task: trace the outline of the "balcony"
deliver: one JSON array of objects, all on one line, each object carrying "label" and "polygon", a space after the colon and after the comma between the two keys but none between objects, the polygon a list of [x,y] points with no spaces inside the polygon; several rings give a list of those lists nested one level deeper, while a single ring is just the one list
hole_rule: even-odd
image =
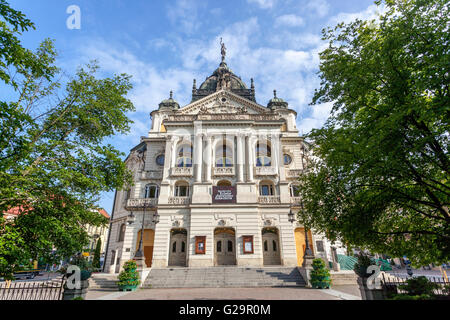
[{"label": "balcony", "polygon": [[287,170],[286,174],[287,178],[296,178],[300,177],[301,173],[302,175],[303,170],[301,169],[291,169]]},{"label": "balcony", "polygon": [[169,197],[168,199],[168,203],[170,204],[179,205],[189,205],[191,200],[190,197]]},{"label": "balcony", "polygon": [[258,203],[261,204],[279,204],[281,203],[280,196],[259,196],[258,199]]},{"label": "balcony", "polygon": [[137,199],[128,199],[126,205],[126,209],[129,210],[143,210],[145,206],[146,208],[150,208],[157,205],[158,203],[158,199],[156,198],[139,198]]},{"label": "balcony", "polygon": [[162,179],[163,175],[163,171],[161,170],[151,170],[149,171],[143,171],[141,177],[142,180],[157,179]]},{"label": "balcony", "polygon": [[213,170],[213,176],[235,176],[235,167],[214,167]]},{"label": "balcony", "polygon": [[258,176],[276,176],[278,173],[277,168],[275,167],[255,167],[255,175]]},{"label": "balcony", "polygon": [[176,177],[192,177],[193,175],[193,168],[191,167],[173,167],[171,170],[171,176]]},{"label": "balcony", "polygon": [[299,196],[295,197],[290,197],[290,203],[293,204],[300,205],[301,199],[301,197],[297,197]]}]

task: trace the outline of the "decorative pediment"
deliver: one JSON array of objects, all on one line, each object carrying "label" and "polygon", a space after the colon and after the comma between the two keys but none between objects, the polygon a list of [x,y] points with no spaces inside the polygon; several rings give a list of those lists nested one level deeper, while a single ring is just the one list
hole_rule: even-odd
[{"label": "decorative pediment", "polygon": [[227,90],[220,90],[220,91],[192,103],[184,107],[177,112],[184,115],[211,114],[262,114],[270,112],[268,109],[254,102],[239,96]]}]

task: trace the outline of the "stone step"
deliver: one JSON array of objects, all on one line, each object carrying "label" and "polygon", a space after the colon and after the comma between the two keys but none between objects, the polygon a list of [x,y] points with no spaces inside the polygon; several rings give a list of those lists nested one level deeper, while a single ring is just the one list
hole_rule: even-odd
[{"label": "stone step", "polygon": [[266,267],[262,268],[236,267],[214,267],[210,268],[180,268],[152,269],[143,285],[144,288],[167,288],[208,287],[284,287],[288,286],[293,287],[301,287],[305,286],[305,282],[297,268],[291,267]]}]

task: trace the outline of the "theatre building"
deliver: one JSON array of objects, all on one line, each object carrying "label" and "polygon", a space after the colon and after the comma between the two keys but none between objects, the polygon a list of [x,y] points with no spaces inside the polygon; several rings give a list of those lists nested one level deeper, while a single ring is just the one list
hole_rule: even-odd
[{"label": "theatre building", "polygon": [[[181,267],[247,266],[251,267],[272,266],[301,266],[305,249],[305,232],[302,225],[289,221],[288,213],[299,211],[298,180],[306,162],[302,138],[296,125],[296,112],[274,92],[274,96],[265,107],[256,101],[253,79],[249,88],[226,64],[224,51],[222,61],[217,69],[198,87],[194,79],[191,103],[181,108],[172,95],[160,103],[158,109],[151,113],[152,123],[147,137],[142,137],[140,143],[132,149],[125,162],[133,174],[134,184],[130,189],[116,191],[107,255],[105,262],[105,272],[118,273],[125,262],[134,257],[140,243],[142,230],[142,248],[146,266],[154,268]],[[309,233],[309,242],[314,254],[330,260],[330,245],[323,236]]]}]

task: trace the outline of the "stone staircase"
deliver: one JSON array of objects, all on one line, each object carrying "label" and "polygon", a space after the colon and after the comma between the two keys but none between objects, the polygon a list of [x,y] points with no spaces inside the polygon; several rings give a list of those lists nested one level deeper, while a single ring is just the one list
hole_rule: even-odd
[{"label": "stone staircase", "polygon": [[117,291],[118,289],[117,283],[118,279],[117,280],[117,275],[107,274],[93,274],[89,280],[89,289],[101,290],[110,291]]},{"label": "stone staircase", "polygon": [[152,269],[143,285],[143,288],[200,288],[239,287],[303,287],[306,285],[304,280],[296,267],[234,267],[187,268],[176,268]]}]

